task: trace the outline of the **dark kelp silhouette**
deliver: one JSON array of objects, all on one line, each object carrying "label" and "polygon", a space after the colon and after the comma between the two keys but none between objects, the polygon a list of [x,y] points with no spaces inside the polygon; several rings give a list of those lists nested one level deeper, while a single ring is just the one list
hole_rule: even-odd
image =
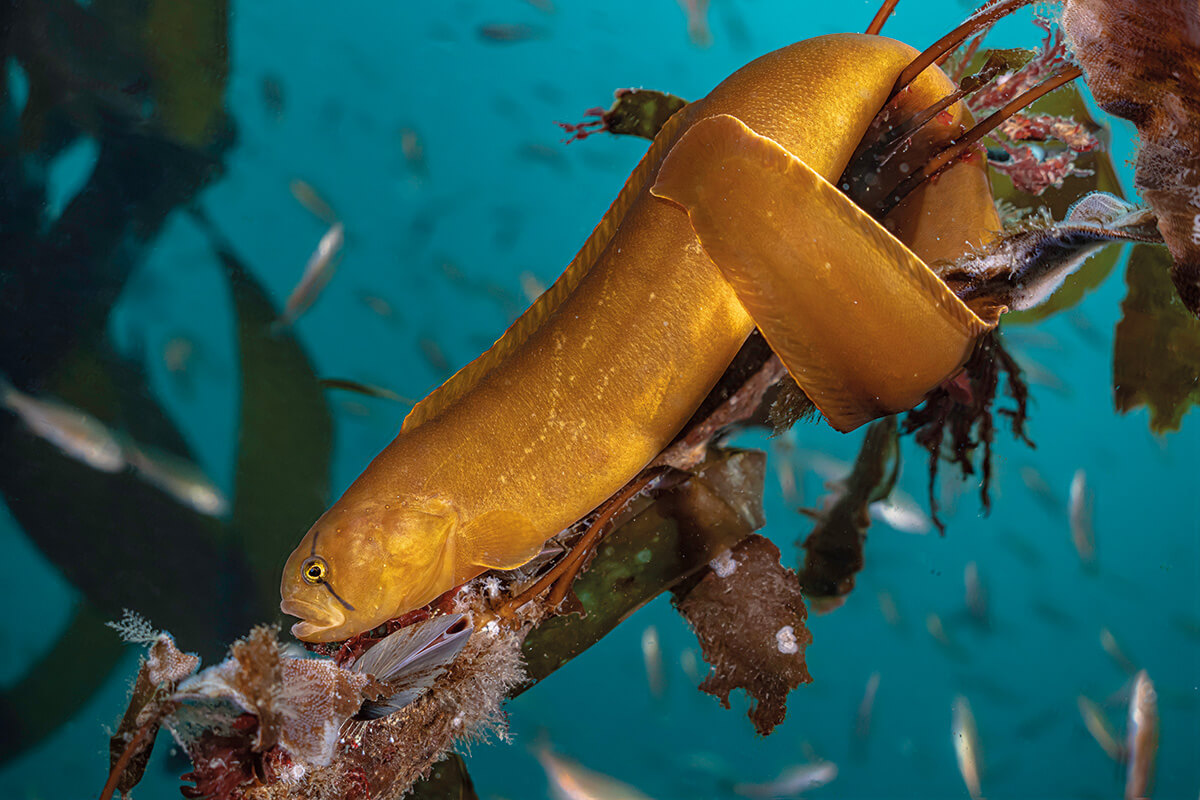
[{"label": "dark kelp silhouette", "polygon": [[1184,413],[1200,401],[1200,321],[1183,305],[1169,278],[1170,256],[1162,247],[1138,245],[1132,249],[1126,271],[1127,294],[1121,306],[1123,315],[1116,328],[1113,357],[1113,383],[1117,410],[1125,412],[1144,405],[1149,409],[1151,430],[1159,434],[1180,429]]},{"label": "dark kelp silhouette", "polygon": [[[4,50],[20,64],[28,80],[29,100],[18,110],[7,82],[0,132],[7,144],[0,166],[5,184],[3,226],[7,263],[4,284],[5,319],[0,328],[0,369],[18,385],[60,397],[144,443],[189,458],[185,439],[151,394],[143,365],[117,356],[106,339],[107,318],[120,291],[170,215],[221,173],[221,156],[233,137],[225,110],[227,2],[188,3],[99,0],[88,5],[58,0],[11,4],[4,9]],[[270,336],[269,325],[279,312],[227,245],[219,250],[234,305],[241,365],[239,438],[233,516],[224,522],[193,512],[127,472],[111,475],[89,470],[23,430],[9,414],[0,419],[0,438],[6,450],[0,488],[23,531],[84,595],[57,644],[0,697],[4,758],[35,745],[78,709],[106,679],[122,653],[102,623],[135,606],[172,628],[187,647],[212,655],[254,622],[277,617],[277,556],[327,501],[331,415],[306,355],[292,336]],[[44,220],[45,167],[82,135],[97,141],[97,163],[85,185],[56,220]],[[82,647],[89,656],[87,665],[70,656]]]},{"label": "dark kelp silhouette", "polygon": [[[117,618],[124,608],[137,608],[174,628],[183,646],[212,656],[253,623],[277,617],[278,561],[297,531],[325,508],[333,427],[329,408],[306,355],[291,335],[271,336],[269,329],[278,312],[260,286],[228,249],[220,251],[234,302],[241,356],[241,396],[233,514],[224,522],[185,508],[129,473],[101,474],[69,459],[43,441],[13,428],[5,444],[21,468],[0,471],[0,484],[13,515],[33,541],[84,595],[84,603],[62,641],[101,641],[85,666],[54,651],[29,670],[28,677],[4,695],[0,709],[11,710],[9,754],[33,745],[77,708],[101,682],[120,656],[101,620]],[[123,423],[135,438],[188,457],[180,435],[152,399],[142,374],[79,357],[84,366],[55,375],[63,383],[58,395],[104,420]],[[119,393],[107,382],[115,373],[125,377],[122,403],[107,407],[102,400]],[[62,717],[49,713],[60,706]]]}]

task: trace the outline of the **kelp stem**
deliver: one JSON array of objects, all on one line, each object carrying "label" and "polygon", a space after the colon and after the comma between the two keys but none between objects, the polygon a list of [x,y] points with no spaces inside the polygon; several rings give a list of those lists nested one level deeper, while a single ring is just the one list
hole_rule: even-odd
[{"label": "kelp stem", "polygon": [[865,33],[869,35],[878,35],[884,26],[887,20],[895,10],[899,0],[885,0],[866,30]]},{"label": "kelp stem", "polygon": [[147,743],[147,739],[157,734],[159,724],[163,717],[175,708],[175,703],[168,702],[160,705],[142,725],[138,730],[133,739],[129,742],[113,767],[98,800],[111,800],[120,780],[132,759],[141,749],[143,745]]},{"label": "kelp stem", "polygon": [[960,25],[937,41],[913,60],[899,75],[889,97],[889,101],[902,91],[923,71],[958,46],[969,37],[1019,8],[1031,4],[1037,0],[994,0],[994,2],[986,4]]},{"label": "kelp stem", "polygon": [[552,610],[562,601],[571,582],[571,578],[578,570],[591,546],[604,532],[614,516],[631,500],[670,469],[652,469],[636,479],[607,501],[600,509],[599,514],[573,549],[557,564],[531,587],[506,603],[499,613],[503,617],[510,617],[522,606],[537,597],[561,578],[562,582],[550,597],[548,605]]},{"label": "kelp stem", "polygon": [[886,215],[920,185],[940,173],[966,154],[971,147],[1010,117],[1043,96],[1082,75],[1082,71],[1078,67],[1072,66],[1061,71],[1051,78],[1019,95],[969,130],[960,138],[929,160],[920,171],[914,173],[885,198],[877,212],[880,216]]}]

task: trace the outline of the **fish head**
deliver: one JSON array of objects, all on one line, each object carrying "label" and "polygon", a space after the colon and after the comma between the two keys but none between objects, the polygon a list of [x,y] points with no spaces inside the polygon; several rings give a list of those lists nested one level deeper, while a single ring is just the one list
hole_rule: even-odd
[{"label": "fish head", "polygon": [[447,503],[437,502],[384,503],[348,501],[345,496],[314,524],[287,560],[281,580],[281,611],[302,619],[290,629],[297,638],[313,642],[335,642],[372,629],[386,621],[426,604],[454,585],[446,576],[453,574],[452,553],[446,547],[454,520]]}]

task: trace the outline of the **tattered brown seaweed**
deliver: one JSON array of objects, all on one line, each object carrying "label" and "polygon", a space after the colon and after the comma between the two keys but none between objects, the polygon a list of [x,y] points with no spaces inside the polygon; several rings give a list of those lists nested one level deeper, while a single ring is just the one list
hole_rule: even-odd
[{"label": "tattered brown seaweed", "polygon": [[1028,412],[1028,388],[1021,376],[1020,367],[1004,347],[998,333],[994,331],[982,337],[960,375],[928,393],[924,404],[906,414],[902,434],[915,433],[914,440],[929,452],[928,494],[932,521],[943,534],[946,528],[938,516],[936,480],[942,457],[959,467],[963,476],[975,474],[975,452],[982,446],[982,455],[979,461],[981,501],[985,512],[990,511],[990,485],[992,470],[992,445],[995,428],[992,406],[998,395],[1001,375],[1005,376],[1007,392],[1016,408],[995,411],[1009,418],[1014,436],[1032,447],[1032,443],[1024,433]]},{"label": "tattered brown seaweed", "polygon": [[1126,272],[1127,295],[1122,304],[1122,317],[1116,328],[1113,358],[1114,399],[1118,411],[1126,412],[1143,405],[1149,408],[1151,430],[1158,434],[1178,429],[1187,410],[1200,402],[1200,322],[1186,309],[1174,290],[1169,279],[1170,256],[1162,247],[1139,245],[1132,248]]},{"label": "tattered brown seaweed", "polygon": [[786,700],[791,690],[812,680],[805,663],[805,649],[812,639],[806,627],[807,612],[795,574],[780,565],[780,551],[771,541],[755,533],[715,560],[699,579],[675,592],[674,604],[699,637],[704,659],[713,667],[699,688],[718,697],[727,709],[733,689],[744,689],[755,702],[748,714],[759,734],[767,735],[786,718]]},{"label": "tattered brown seaweed", "polygon": [[1143,0],[1068,0],[1062,16],[1062,27],[1098,104],[1107,112],[1134,122],[1140,137],[1134,184],[1159,217],[1159,228],[1174,260],[1171,275],[1181,299],[1191,312],[1200,316],[1200,6],[1190,0],[1165,0],[1154,4],[1152,14]]},{"label": "tattered brown seaweed", "polygon": [[584,115],[594,118],[580,123],[558,123],[571,137],[566,141],[578,141],[596,133],[607,132],[618,135],[631,135],[653,140],[659,130],[674,113],[687,105],[687,101],[670,94],[653,90],[639,89],[619,89],[614,94],[614,101],[608,110],[597,107],[588,110]]},{"label": "tattered brown seaweed", "polygon": [[868,429],[852,471],[824,508],[807,512],[817,520],[817,524],[802,544],[805,551],[804,565],[799,575],[799,584],[805,595],[814,601],[814,607],[832,609],[853,589],[857,573],[862,569],[864,561],[863,550],[870,519],[868,508],[871,503],[886,498],[894,486],[899,470],[899,446],[895,416],[875,421]]},{"label": "tattered brown seaweed", "polygon": [[546,620],[528,635],[523,648],[529,679],[518,691],[528,688],[599,640],[641,606],[700,569],[763,525],[762,494],[765,470],[765,455],[756,451],[718,450],[696,470],[696,475],[659,496],[653,503],[644,500],[636,514],[603,540],[596,559],[573,586],[582,606],[583,616],[565,615]]}]

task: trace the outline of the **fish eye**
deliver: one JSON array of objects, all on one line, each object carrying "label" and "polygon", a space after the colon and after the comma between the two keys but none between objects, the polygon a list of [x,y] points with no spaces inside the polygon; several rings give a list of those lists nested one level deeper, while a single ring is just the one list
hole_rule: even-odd
[{"label": "fish eye", "polygon": [[310,557],[303,562],[302,569],[302,574],[305,581],[310,584],[315,585],[321,583],[327,575],[328,569],[327,563],[321,557]]}]

